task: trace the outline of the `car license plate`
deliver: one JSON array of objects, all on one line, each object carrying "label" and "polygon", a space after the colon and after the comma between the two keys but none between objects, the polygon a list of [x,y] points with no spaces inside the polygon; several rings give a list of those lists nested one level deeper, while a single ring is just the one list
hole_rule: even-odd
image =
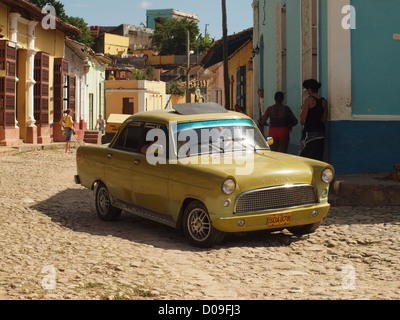
[{"label": "car license plate", "polygon": [[284,213],[282,214],[270,215],[268,222],[268,226],[277,226],[286,225],[290,223],[292,213]]}]

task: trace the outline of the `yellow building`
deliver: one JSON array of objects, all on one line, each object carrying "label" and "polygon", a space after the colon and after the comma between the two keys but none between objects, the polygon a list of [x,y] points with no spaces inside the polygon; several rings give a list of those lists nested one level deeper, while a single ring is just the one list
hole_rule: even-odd
[{"label": "yellow building", "polygon": [[64,58],[64,44],[65,34],[80,35],[80,30],[58,19],[43,13],[41,9],[30,3],[22,0],[0,0],[0,26],[1,30],[0,51],[0,145],[16,145],[24,141],[28,143],[43,143],[50,142],[53,137],[54,123],[58,122],[69,102],[69,95],[65,93],[70,89],[68,78],[68,62]]},{"label": "yellow building", "polygon": [[103,53],[109,55],[120,55],[127,54],[130,44],[129,37],[117,35],[109,33],[105,33],[96,38],[96,42],[94,47],[94,51],[98,53]]},{"label": "yellow building", "polygon": [[253,107],[252,82],[253,77],[252,68],[252,56],[253,42],[251,38],[239,48],[231,55],[229,57],[228,69],[231,86],[231,106],[235,107],[236,103],[241,109],[243,111],[250,116],[252,115]]},{"label": "yellow building", "polygon": [[228,55],[229,59],[228,66],[230,87],[229,89],[230,105],[226,106],[225,98],[224,77],[223,48],[222,50],[223,39],[216,41],[206,54],[201,63],[203,68],[202,73],[208,77],[207,101],[219,103],[234,111],[236,103],[242,111],[251,117],[254,117],[254,101],[253,94],[254,90],[253,75],[253,62],[252,58],[253,42],[253,28],[250,28],[236,34],[229,36],[227,40],[228,44]]},{"label": "yellow building", "polygon": [[106,82],[106,118],[107,120],[110,114],[134,114],[139,112],[164,109],[167,103],[166,94],[166,84],[165,82],[141,80],[111,80]]}]

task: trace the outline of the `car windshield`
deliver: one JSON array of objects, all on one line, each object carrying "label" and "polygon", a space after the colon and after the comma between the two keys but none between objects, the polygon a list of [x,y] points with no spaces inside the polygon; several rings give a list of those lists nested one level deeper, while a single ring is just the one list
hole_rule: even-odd
[{"label": "car windshield", "polygon": [[253,152],[259,150],[269,150],[268,145],[258,129],[251,120],[245,119],[237,120],[222,120],[182,123],[178,123],[173,130],[175,139],[175,143],[176,153],[179,158],[191,156],[211,154],[209,155],[224,154],[230,152]]}]

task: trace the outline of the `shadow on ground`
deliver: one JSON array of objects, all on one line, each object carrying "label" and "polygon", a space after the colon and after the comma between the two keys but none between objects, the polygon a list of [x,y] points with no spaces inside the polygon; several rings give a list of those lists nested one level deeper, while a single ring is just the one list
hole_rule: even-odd
[{"label": "shadow on ground", "polygon": [[[193,247],[188,244],[182,233],[161,224],[132,215],[127,213],[123,213],[120,219],[114,222],[103,222],[97,216],[94,204],[94,195],[92,191],[85,189],[67,189],[46,200],[31,206],[31,208],[48,216],[54,222],[60,225],[76,232],[81,232],[101,236],[110,236],[166,249],[177,250],[175,249],[192,251],[201,250]],[[287,246],[296,241],[302,241],[302,238],[294,236],[287,232],[273,232],[262,231],[242,234],[228,235],[220,245],[214,247],[213,249],[235,247],[270,247]],[[353,213],[355,209],[346,207],[344,215],[340,208],[334,208],[330,216],[329,215],[322,225],[364,223],[381,223],[394,222],[388,215],[382,215],[366,216],[366,218],[356,220]]]}]

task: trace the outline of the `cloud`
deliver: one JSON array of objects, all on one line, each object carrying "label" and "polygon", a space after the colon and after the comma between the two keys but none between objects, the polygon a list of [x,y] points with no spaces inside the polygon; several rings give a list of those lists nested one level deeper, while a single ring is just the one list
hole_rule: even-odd
[{"label": "cloud", "polygon": [[146,9],[152,6],[152,2],[146,1],[142,1],[139,5],[140,8]]}]

